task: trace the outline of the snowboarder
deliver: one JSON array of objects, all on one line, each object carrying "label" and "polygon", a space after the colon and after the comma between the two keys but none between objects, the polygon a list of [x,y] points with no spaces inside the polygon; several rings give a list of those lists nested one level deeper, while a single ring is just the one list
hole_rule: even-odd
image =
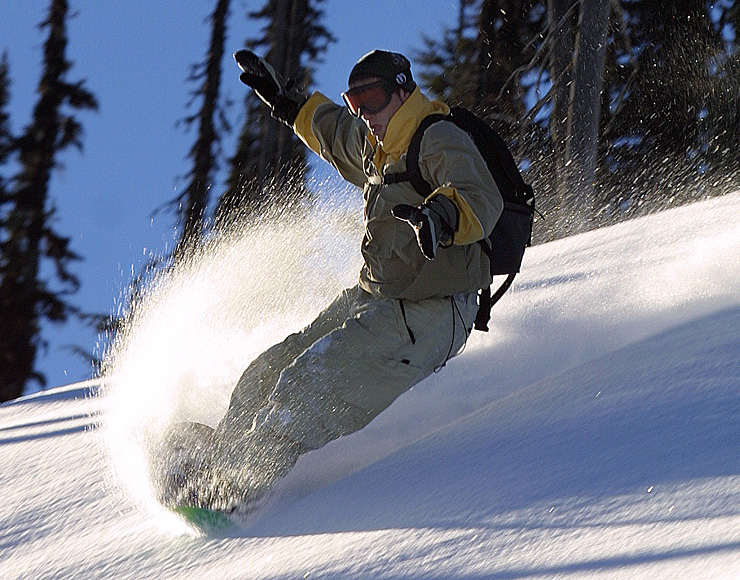
[{"label": "snowboarder", "polygon": [[256,358],[239,379],[224,418],[204,440],[201,426],[192,434],[174,433],[182,449],[197,443],[199,454],[164,495],[166,502],[228,510],[251,503],[291,469],[301,454],[364,427],[399,396],[443,365],[465,345],[477,313],[477,292],[491,284],[488,259],[477,242],[489,234],[503,210],[503,201],[489,170],[470,136],[452,123],[436,123],[427,129],[421,142],[419,164],[424,178],[434,187],[431,195],[423,200],[407,181],[395,181],[393,175],[405,171],[405,153],[420,122],[430,114],[449,114],[448,105],[428,99],[413,81],[409,59],[400,54],[376,49],[362,57],[351,71],[341,107],[318,92],[309,97],[285,82],[264,59],[245,49],[233,55],[242,72],[240,78],[269,106],[274,117],[293,128],[306,145],[334,167],[348,181],[363,188],[365,229],[361,250],[364,261],[357,285],[344,291],[313,322]]}]

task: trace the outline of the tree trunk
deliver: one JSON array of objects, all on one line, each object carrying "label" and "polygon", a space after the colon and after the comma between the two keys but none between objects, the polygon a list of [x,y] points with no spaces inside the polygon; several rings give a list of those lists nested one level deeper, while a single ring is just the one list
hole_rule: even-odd
[{"label": "tree trunk", "polygon": [[604,65],[606,49],[609,12],[609,0],[590,0],[582,2],[576,45],[574,74],[572,88],[571,104],[568,117],[568,136],[566,153],[567,163],[567,189],[566,206],[573,209],[573,231],[579,231],[592,220],[595,208],[595,190],[598,140]]},{"label": "tree trunk", "polygon": [[551,55],[549,69],[550,79],[553,84],[552,95],[552,109],[549,126],[554,155],[554,161],[557,204],[560,211],[564,208],[567,196],[568,182],[566,175],[568,140],[568,117],[570,109],[572,77],[572,65],[575,49],[575,38],[574,17],[570,13],[578,0],[548,0],[549,30],[551,46]]},{"label": "tree trunk", "polygon": [[598,136],[610,0],[548,0],[552,43],[550,72],[553,83],[553,109],[550,122],[551,136],[554,150],[558,205],[558,232],[565,235],[585,230],[593,217],[595,193]]}]

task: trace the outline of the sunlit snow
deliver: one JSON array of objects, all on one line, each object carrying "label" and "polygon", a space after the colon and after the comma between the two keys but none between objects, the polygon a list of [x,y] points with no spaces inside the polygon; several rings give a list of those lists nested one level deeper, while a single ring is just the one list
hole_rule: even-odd
[{"label": "sunlit snow", "polygon": [[740,579],[740,224],[739,192],[530,249],[513,288],[494,309],[490,334],[474,333],[462,354],[399,400],[362,431],[302,457],[260,518],[227,537],[203,537],[154,502],[146,473],[146,441],[174,419],[215,423],[225,410],[233,383],[250,360],[270,344],[309,321],[340,289],[355,282],[359,266],[358,243],[361,224],[337,209],[330,220],[281,221],[246,235],[217,240],[202,257],[170,277],[152,283],[136,308],[136,314],[108,355],[105,379],[55,389],[0,406],[0,577],[4,579],[283,578],[400,579]]}]

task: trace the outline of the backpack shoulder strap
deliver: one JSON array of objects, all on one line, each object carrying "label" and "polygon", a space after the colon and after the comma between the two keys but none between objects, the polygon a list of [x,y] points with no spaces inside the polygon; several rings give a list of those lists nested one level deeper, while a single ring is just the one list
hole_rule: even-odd
[{"label": "backpack shoulder strap", "polygon": [[446,119],[446,115],[434,114],[424,118],[420,124],[412,139],[407,152],[406,164],[407,170],[411,184],[422,197],[426,199],[432,192],[432,186],[422,177],[419,164],[419,160],[421,143],[424,133],[432,124]]},{"label": "backpack shoulder strap", "polygon": [[431,194],[433,190],[431,185],[422,177],[419,165],[419,160],[421,143],[424,133],[428,127],[437,122],[448,119],[447,116],[440,114],[433,114],[424,118],[415,132],[408,147],[406,159],[406,171],[393,174],[385,175],[383,179],[384,183],[395,183],[409,181],[416,191],[425,199]]}]

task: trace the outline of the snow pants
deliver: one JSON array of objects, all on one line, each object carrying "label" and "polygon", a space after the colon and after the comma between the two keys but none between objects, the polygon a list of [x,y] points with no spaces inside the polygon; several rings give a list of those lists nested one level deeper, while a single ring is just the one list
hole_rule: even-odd
[{"label": "snow pants", "polygon": [[217,437],[229,451],[231,465],[242,463],[242,469],[261,472],[267,483],[283,475],[294,465],[301,453],[321,447],[334,439],[361,429],[403,393],[441,366],[462,348],[470,333],[477,310],[476,294],[462,294],[451,297],[412,301],[375,297],[356,286],[343,292],[307,327],[267,350],[253,361],[241,377],[232,395],[228,411],[216,430]]}]

